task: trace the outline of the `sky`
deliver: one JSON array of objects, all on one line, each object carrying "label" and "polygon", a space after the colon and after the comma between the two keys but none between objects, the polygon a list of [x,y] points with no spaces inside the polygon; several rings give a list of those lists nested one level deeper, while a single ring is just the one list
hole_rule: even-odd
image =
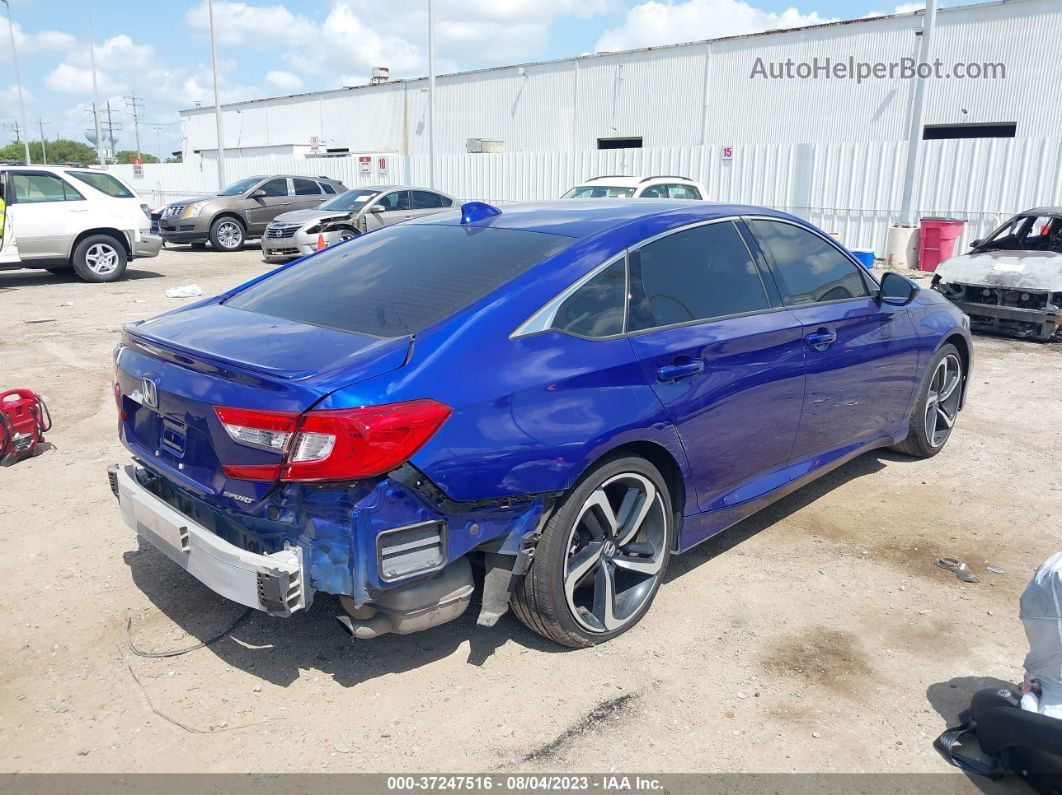
[{"label": "sky", "polygon": [[[207,0],[156,2],[116,0],[9,0],[31,138],[39,140],[42,119],[46,138],[69,137],[80,141],[93,125],[90,111],[93,93],[89,42],[94,39],[100,105],[109,100],[120,149],[135,149],[130,96],[134,93],[142,105],[141,148],[156,155],[179,149],[178,109],[213,103]],[[918,9],[924,3],[873,0],[539,0],[436,0],[436,56],[438,73],[703,39]],[[389,66],[393,78],[427,74],[427,0],[214,0],[221,102],[256,98],[367,83],[373,66]],[[0,16],[0,142],[12,141],[19,115],[7,17]],[[941,6],[961,5],[963,0],[941,0]],[[96,36],[90,36],[90,9]]]}]

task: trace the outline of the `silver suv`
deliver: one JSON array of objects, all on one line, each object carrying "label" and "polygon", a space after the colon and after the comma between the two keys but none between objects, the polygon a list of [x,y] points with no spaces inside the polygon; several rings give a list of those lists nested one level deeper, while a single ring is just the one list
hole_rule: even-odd
[{"label": "silver suv", "polygon": [[294,211],[279,215],[268,227],[261,243],[264,259],[271,262],[287,260],[308,255],[320,249],[378,228],[451,208],[456,203],[453,196],[425,188],[397,185],[358,187],[332,198],[314,209]]},{"label": "silver suv", "polygon": [[346,187],[339,181],[328,177],[311,177],[288,175],[272,175],[246,178],[233,183],[215,195],[192,198],[173,203],[164,208],[159,217],[159,233],[167,243],[189,243],[199,247],[209,241],[215,249],[223,251],[238,251],[247,240],[261,237],[269,223],[279,214],[290,211],[315,207],[331,197],[346,191]]}]

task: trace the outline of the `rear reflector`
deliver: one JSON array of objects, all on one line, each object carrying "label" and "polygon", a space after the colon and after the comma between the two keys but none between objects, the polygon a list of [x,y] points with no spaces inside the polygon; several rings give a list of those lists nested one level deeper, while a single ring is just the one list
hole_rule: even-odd
[{"label": "rear reflector", "polygon": [[285,457],[276,465],[224,465],[228,478],[268,481],[276,480],[325,482],[353,480],[381,475],[396,468],[406,461],[436,433],[452,412],[449,407],[432,400],[423,400],[353,409],[311,411],[301,416],[292,413],[259,411],[216,407],[217,415],[231,438],[239,444],[277,452]]}]

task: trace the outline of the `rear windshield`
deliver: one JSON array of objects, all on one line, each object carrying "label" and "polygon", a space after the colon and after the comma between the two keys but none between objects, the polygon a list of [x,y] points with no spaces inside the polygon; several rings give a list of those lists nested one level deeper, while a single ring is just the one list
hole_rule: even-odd
[{"label": "rear windshield", "polygon": [[612,198],[628,198],[634,195],[635,188],[631,187],[623,187],[603,185],[586,185],[574,187],[562,196],[562,198],[571,199]]},{"label": "rear windshield", "polygon": [[67,174],[80,181],[107,195],[118,198],[133,198],[134,194],[118,180],[109,174],[77,171],[66,171]]},{"label": "rear windshield", "polygon": [[379,337],[392,337],[413,334],[455,313],[549,257],[575,243],[573,238],[529,231],[442,225],[407,225],[381,229],[325,251],[256,284],[227,300],[227,306],[303,323]]}]

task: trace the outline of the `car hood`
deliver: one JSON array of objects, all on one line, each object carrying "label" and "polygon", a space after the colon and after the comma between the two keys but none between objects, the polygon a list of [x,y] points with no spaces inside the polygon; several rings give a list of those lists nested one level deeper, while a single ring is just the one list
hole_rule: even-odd
[{"label": "car hood", "polygon": [[286,224],[297,223],[302,224],[327,218],[344,218],[352,216],[354,213],[347,211],[328,211],[311,208],[286,212],[279,215],[273,220],[272,224]]},{"label": "car hood", "polygon": [[219,197],[215,195],[205,195],[201,196],[197,196],[169,203],[167,206],[179,205],[183,207],[196,202],[207,201],[211,201],[220,198],[232,198],[230,197]]},{"label": "car hood", "polygon": [[945,282],[955,284],[967,284],[1014,289],[1044,290],[1053,292],[1062,291],[1062,254],[1042,251],[1007,250],[967,254],[949,259],[939,265],[935,272]]}]

